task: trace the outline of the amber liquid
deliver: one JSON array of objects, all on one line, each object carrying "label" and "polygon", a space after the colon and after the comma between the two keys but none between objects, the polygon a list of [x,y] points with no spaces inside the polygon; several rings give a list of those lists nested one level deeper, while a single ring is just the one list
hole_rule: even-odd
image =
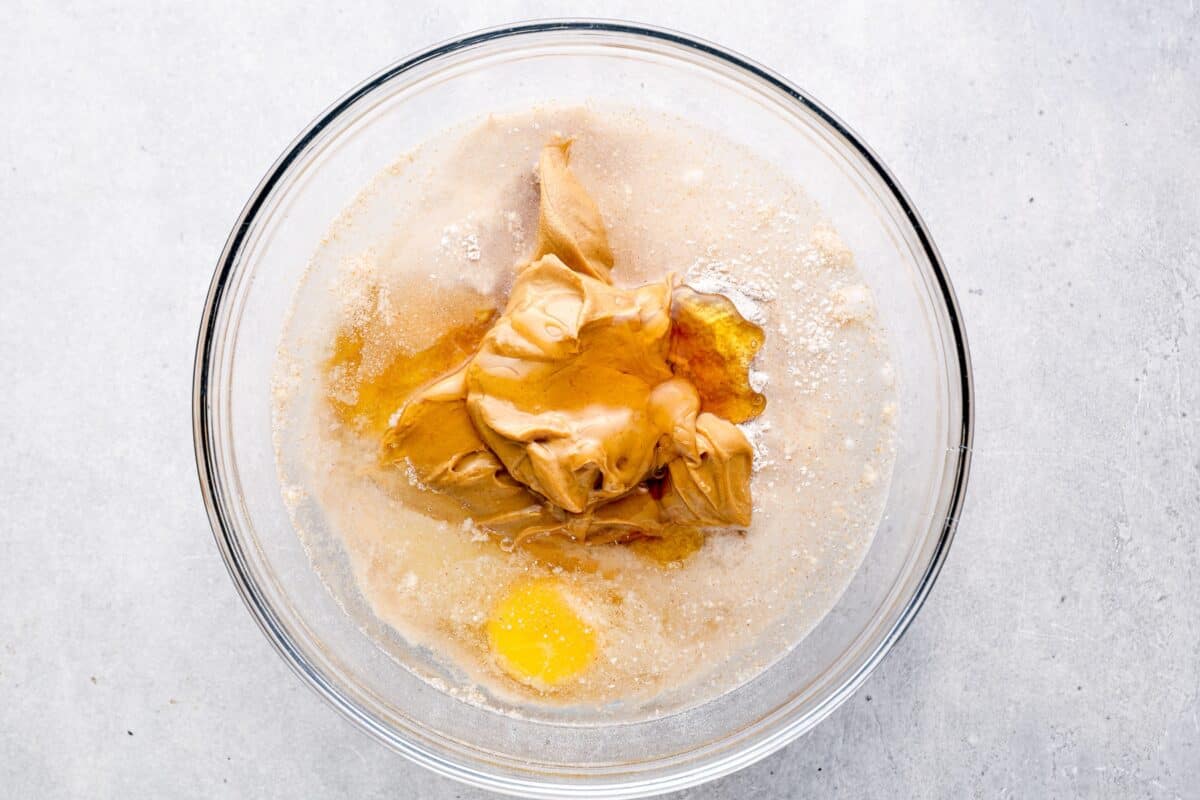
[{"label": "amber liquid", "polygon": [[736,424],[748,421],[760,415],[765,410],[766,398],[751,388],[748,377],[751,363],[764,341],[764,333],[760,327],[743,318],[729,300],[721,295],[703,294],[681,285],[673,292],[671,308],[672,322],[668,360],[675,374],[689,379],[696,388],[701,400],[701,411],[710,412]]},{"label": "amber liquid", "polygon": [[342,328],[336,336],[332,354],[325,364],[327,398],[337,419],[361,432],[379,436],[388,428],[390,418],[416,390],[464,363],[475,350],[496,317],[496,309],[479,309],[470,323],[453,327],[439,335],[432,344],[415,352],[408,352],[397,348],[380,368],[364,362],[364,344],[372,334],[371,321]]}]

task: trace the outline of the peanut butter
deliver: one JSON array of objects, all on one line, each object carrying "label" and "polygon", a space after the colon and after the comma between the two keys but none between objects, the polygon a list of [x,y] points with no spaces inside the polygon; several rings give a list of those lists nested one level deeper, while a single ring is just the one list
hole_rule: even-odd
[{"label": "peanut butter", "polygon": [[568,167],[569,141],[548,144],[541,153],[539,227],[533,258],[519,266],[507,304],[465,363],[411,395],[382,440],[381,461],[408,469],[418,483],[455,497],[481,527],[519,543],[552,534],[588,544],[668,538],[695,543],[697,530],[750,525],[751,446],[736,424],[761,414],[766,400],[750,389],[746,371],[764,336],[724,298],[693,292],[673,277],[627,290],[611,283],[613,259],[600,211]]}]

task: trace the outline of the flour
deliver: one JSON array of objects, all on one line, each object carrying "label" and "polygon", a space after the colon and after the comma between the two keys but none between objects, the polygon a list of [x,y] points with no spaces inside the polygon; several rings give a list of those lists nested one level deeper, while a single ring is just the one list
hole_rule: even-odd
[{"label": "flour", "polygon": [[770,450],[767,440],[767,435],[771,428],[771,423],[762,416],[738,425],[739,428],[746,437],[750,444],[753,452],[753,464],[752,469],[756,472],[773,463],[770,459]]},{"label": "flour", "polygon": [[766,306],[777,298],[775,290],[764,281],[737,277],[731,272],[731,264],[705,257],[694,262],[687,270],[684,277],[686,284],[698,292],[723,295],[732,302],[741,316],[760,326],[766,325],[768,312]]}]

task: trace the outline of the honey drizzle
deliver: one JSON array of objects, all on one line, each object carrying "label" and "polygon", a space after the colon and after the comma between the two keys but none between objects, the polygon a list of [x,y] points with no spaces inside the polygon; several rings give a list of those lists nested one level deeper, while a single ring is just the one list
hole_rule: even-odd
[{"label": "honey drizzle", "polygon": [[760,415],[765,410],[766,398],[751,387],[749,377],[751,364],[765,337],[762,328],[742,317],[732,302],[722,295],[699,293],[686,286],[679,286],[673,291],[671,309],[672,322],[668,360],[675,375],[689,379],[696,388],[701,400],[701,411],[710,412],[736,424],[748,421]]},{"label": "honey drizzle", "polygon": [[424,349],[414,352],[397,349],[381,370],[371,371],[363,362],[364,345],[371,331],[363,323],[346,325],[336,335],[332,354],[325,364],[326,394],[330,406],[338,420],[360,432],[380,436],[387,428],[391,417],[417,389],[463,364],[476,349],[497,316],[496,309],[479,309],[471,322],[450,328]]}]

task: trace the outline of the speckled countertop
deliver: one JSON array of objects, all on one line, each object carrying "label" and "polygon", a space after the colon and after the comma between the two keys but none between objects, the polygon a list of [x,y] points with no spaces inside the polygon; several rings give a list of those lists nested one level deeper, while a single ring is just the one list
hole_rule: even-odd
[{"label": "speckled countertop", "polygon": [[694,2],[686,4],[495,2],[341,3],[318,11],[280,10],[281,3],[216,2],[197,5],[16,3],[0,28],[0,231],[4,290],[0,292],[0,543],[0,784],[11,797],[483,797],[404,762],[345,723],[292,675],[244,612],[214,547],[194,476],[189,415],[193,339],[212,268],[239,207],[284,144],[335,96],[384,64],[434,41],[505,20],[570,13],[628,18],[686,29],[769,64],[827,103],[873,146],[911,194],[943,252],[959,294],[974,353],[978,424],[972,481],[957,540],[940,580],[913,628],[860,693],[810,735],[747,771],[681,795],[689,798],[1195,796],[1200,780],[1200,28],[1195,1],[1154,3],[837,3]]}]

